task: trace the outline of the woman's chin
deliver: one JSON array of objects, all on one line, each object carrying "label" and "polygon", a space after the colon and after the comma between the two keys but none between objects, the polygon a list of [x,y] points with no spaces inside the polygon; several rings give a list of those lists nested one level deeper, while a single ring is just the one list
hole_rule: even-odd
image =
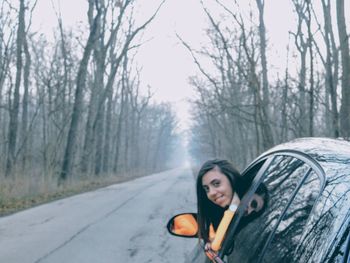
[{"label": "woman's chin", "polygon": [[220,202],[222,203],[218,203],[216,204],[222,208],[227,209],[228,209],[229,205],[230,205],[229,202]]}]

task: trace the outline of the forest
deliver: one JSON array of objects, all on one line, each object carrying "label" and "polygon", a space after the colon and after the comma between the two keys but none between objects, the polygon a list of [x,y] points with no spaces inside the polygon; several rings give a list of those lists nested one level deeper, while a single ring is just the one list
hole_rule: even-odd
[{"label": "forest", "polygon": [[156,103],[152,101],[153,92],[150,86],[147,92],[141,92],[140,87],[139,67],[134,61],[135,54],[142,43],[142,34],[159,12],[164,2],[159,1],[157,8],[145,20],[135,18],[135,0],[88,0],[87,23],[80,28],[66,27],[59,9],[56,8],[57,26],[52,40],[31,28],[33,15],[38,1],[26,0],[11,1],[3,0],[0,5],[0,187],[0,206],[5,204],[5,199],[22,197],[25,199],[37,193],[46,194],[68,186],[77,181],[100,182],[118,181],[160,171],[169,167],[168,160],[178,137],[175,132],[177,125],[175,113],[168,103]]},{"label": "forest", "polygon": [[[283,32],[282,36],[288,36],[289,40],[285,48],[285,66],[274,65],[273,56],[273,43],[269,42],[271,29],[266,26],[265,5],[274,5],[269,1],[259,0],[251,1],[227,1],[213,0],[209,6],[209,1],[200,1],[208,19],[207,35],[209,44],[200,48],[193,48],[190,43],[178,36],[183,45],[190,53],[200,72],[189,79],[198,96],[192,100],[193,117],[192,121],[190,150],[192,155],[200,162],[211,157],[222,157],[230,160],[242,169],[259,154],[277,144],[301,137],[327,137],[349,139],[350,133],[350,67],[349,34],[346,29],[349,24],[345,15],[345,4],[343,0],[332,1],[328,0],[315,1],[307,0],[293,0],[287,1],[293,9],[293,18],[290,31]],[[247,9],[241,7],[249,2]]]}]

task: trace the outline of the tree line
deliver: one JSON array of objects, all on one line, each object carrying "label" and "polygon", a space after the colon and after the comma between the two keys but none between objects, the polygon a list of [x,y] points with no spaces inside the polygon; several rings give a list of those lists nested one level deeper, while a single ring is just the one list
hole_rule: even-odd
[{"label": "tree line", "polygon": [[180,41],[190,53],[199,70],[198,74],[191,77],[190,81],[197,94],[197,98],[192,100],[193,120],[190,145],[192,156],[199,160],[220,156],[234,161],[238,166],[243,167],[260,153],[276,144],[300,137],[317,136],[350,138],[350,67],[349,34],[346,28],[347,23],[345,13],[344,0],[331,1],[291,0],[287,1],[293,7],[294,23],[293,29],[284,33],[290,38],[286,49],[285,66],[276,74],[273,70],[273,60],[270,56],[273,44],[269,42],[269,30],[265,22],[265,4],[273,5],[272,1],[256,0],[249,1],[249,10],[241,8],[241,1],[203,0],[201,4],[208,20],[207,34],[209,44],[196,49],[179,36]]},{"label": "tree line", "polygon": [[177,137],[175,133],[177,121],[174,113],[169,104],[157,104],[152,101],[151,87],[146,95],[141,91],[140,69],[135,62],[135,55],[142,42],[142,34],[158,13],[163,3],[159,2],[158,8],[145,20],[136,19],[136,0],[87,0],[87,24],[77,28],[65,27],[60,10],[56,8],[57,26],[52,40],[32,29],[30,24],[38,1],[22,0],[13,1],[3,0],[0,6],[0,173],[6,177],[12,177],[17,175],[30,176],[55,176],[59,184],[74,176],[88,177],[115,174],[127,174],[136,175],[158,171],[166,168]]}]

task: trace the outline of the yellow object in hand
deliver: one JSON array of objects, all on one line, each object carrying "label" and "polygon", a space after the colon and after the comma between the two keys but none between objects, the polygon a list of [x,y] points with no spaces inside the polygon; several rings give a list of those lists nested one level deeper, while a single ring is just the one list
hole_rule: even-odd
[{"label": "yellow object in hand", "polygon": [[232,219],[237,208],[237,205],[233,204],[231,205],[230,205],[229,209],[224,212],[224,215],[219,225],[214,239],[211,245],[211,249],[215,251],[218,251],[221,247],[222,242],[227,230],[230,223]]}]

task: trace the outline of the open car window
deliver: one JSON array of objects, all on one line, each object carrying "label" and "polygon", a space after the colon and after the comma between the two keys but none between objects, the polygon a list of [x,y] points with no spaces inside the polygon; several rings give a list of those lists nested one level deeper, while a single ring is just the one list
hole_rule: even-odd
[{"label": "open car window", "polygon": [[[250,205],[257,205],[252,203],[253,199],[263,200],[264,204],[262,208],[246,214],[241,218],[236,231],[232,253],[228,256],[228,262],[257,262],[265,258],[267,259],[262,262],[281,262],[281,258],[276,258],[273,261],[273,254],[267,253],[269,247],[279,248],[283,249],[289,245],[284,243],[284,240],[291,242],[301,237],[299,232],[289,235],[289,239],[284,239],[287,234],[292,233],[292,229],[297,223],[299,227],[307,220],[302,216],[308,214],[317,196],[306,192],[307,188],[300,188],[303,182],[313,186],[316,190],[320,188],[320,183],[318,177],[308,164],[299,159],[292,156],[288,156],[280,155],[275,157],[264,173],[262,182],[257,188],[255,194],[250,197],[252,200],[248,200],[247,212]],[[287,258],[294,253],[294,247],[282,253],[282,257]]]}]

